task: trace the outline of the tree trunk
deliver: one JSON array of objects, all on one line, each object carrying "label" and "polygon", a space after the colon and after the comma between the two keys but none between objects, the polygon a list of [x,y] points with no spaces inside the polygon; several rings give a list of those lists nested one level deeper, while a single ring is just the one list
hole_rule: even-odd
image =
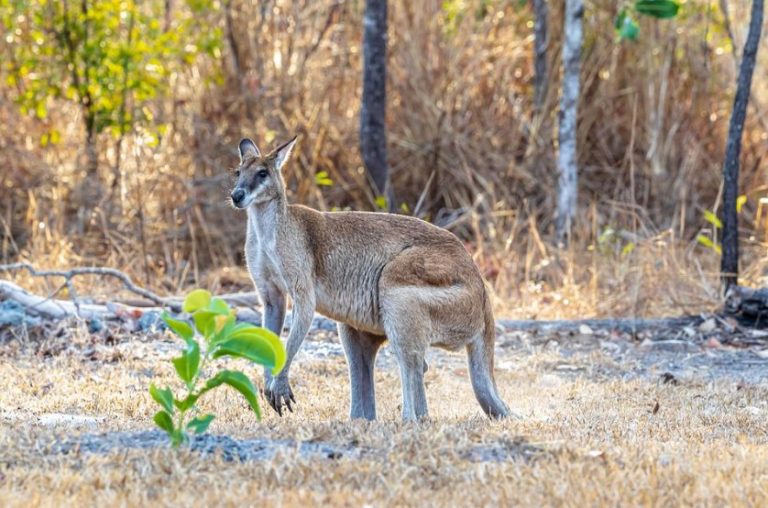
[{"label": "tree trunk", "polygon": [[86,165],[86,170],[87,178],[92,179],[98,179],[98,153],[96,144],[97,140],[97,136],[93,124],[93,120],[86,120],[86,148],[85,146],[87,160]]},{"label": "tree trunk", "polygon": [[546,97],[548,78],[547,60],[548,36],[548,11],[547,0],[532,0],[534,12],[534,91],[534,110],[536,114],[540,114]]},{"label": "tree trunk", "polygon": [[385,115],[386,107],[386,56],[387,34],[387,0],[367,0],[364,15],[364,29],[363,52],[364,67],[363,72],[363,91],[360,118],[360,150],[366,168],[374,184],[376,195],[390,197],[389,180],[389,169],[387,157]]},{"label": "tree trunk", "polygon": [[[242,84],[243,77],[242,74],[242,66],[240,56],[240,50],[237,38],[234,32],[234,26],[232,12],[232,0],[230,0],[224,3],[225,20],[225,24],[227,32],[227,37],[229,44],[231,53],[233,70],[233,74],[240,84]],[[241,85],[241,94],[243,87]]]},{"label": "tree trunk", "polygon": [[737,206],[740,151],[744,124],[761,32],[763,16],[763,0],[753,0],[750,25],[741,61],[736,93],[729,128],[723,172],[723,225],[721,275],[726,291],[733,285],[737,285],[738,275],[738,223]]},{"label": "tree trunk", "polygon": [[580,67],[580,55],[582,43],[582,27],[583,5],[582,0],[566,0],[566,9],[564,23],[564,39],[562,59],[563,65],[563,73],[559,120],[558,189],[557,194],[556,231],[557,242],[562,245],[567,244],[570,238],[573,219],[576,213],[577,199],[577,110],[579,95]]}]

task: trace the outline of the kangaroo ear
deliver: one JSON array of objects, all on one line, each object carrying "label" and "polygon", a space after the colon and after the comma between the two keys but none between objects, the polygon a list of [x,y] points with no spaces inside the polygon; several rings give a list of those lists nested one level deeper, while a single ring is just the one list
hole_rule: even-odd
[{"label": "kangaroo ear", "polygon": [[259,150],[254,141],[249,138],[245,138],[240,141],[239,146],[239,151],[241,162],[242,163],[247,156],[256,157],[262,156]]},{"label": "kangaroo ear", "polygon": [[275,150],[276,158],[275,164],[277,169],[281,170],[286,160],[288,159],[297,140],[297,136],[293,136],[295,137]]}]

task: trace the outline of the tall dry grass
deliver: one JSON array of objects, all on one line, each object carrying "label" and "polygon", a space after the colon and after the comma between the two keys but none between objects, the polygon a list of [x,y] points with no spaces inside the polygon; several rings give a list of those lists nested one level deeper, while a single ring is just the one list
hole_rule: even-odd
[{"label": "tall dry grass", "polygon": [[[618,44],[612,28],[616,2],[596,0],[587,6],[579,126],[580,203],[575,240],[566,252],[556,250],[549,244],[556,178],[555,169],[561,6],[551,5],[549,58],[551,73],[544,112],[533,114],[531,10],[514,2],[466,1],[454,22],[447,19],[441,1],[424,2],[390,1],[388,112],[390,158],[395,195],[404,210],[449,228],[465,240],[495,291],[499,310],[509,316],[540,317],[691,312],[718,305],[717,254],[695,241],[698,234],[717,235],[702,213],[718,209],[721,167],[737,62],[746,29],[747,5],[732,4],[727,24],[718,2],[688,1],[678,19],[667,23],[642,19],[640,41]],[[27,259],[38,265],[107,264],[127,270],[139,280],[161,291],[175,292],[191,284],[230,289],[249,285],[241,269],[244,218],[227,205],[229,171],[236,163],[235,143],[248,134],[265,147],[299,132],[302,141],[286,173],[291,199],[322,209],[375,209],[357,145],[363,2],[277,0],[258,3],[233,1],[229,21],[223,10],[209,21],[224,32],[224,50],[218,59],[201,60],[172,79],[172,93],[151,106],[170,127],[158,146],[148,144],[146,133],[135,131],[124,142],[120,187],[110,190],[115,155],[113,139],[100,138],[104,192],[84,208],[76,193],[83,174],[84,145],[76,108],[52,99],[45,122],[21,117],[13,103],[16,90],[0,86],[0,220],[2,260]],[[743,144],[741,189],[749,199],[742,213],[745,283],[768,285],[766,246],[768,211],[758,208],[768,193],[764,163],[768,150],[767,47],[763,41]],[[39,147],[40,134],[53,125],[63,133],[61,144]],[[334,185],[318,186],[314,174],[325,171]]]}]

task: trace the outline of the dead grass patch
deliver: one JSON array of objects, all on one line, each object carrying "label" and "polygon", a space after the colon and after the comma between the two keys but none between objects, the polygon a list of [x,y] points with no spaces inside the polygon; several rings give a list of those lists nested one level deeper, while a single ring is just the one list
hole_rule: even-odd
[{"label": "dead grass patch", "polygon": [[[432,420],[419,424],[399,423],[400,388],[395,368],[385,367],[377,372],[380,421],[373,423],[346,421],[348,389],[344,359],[299,357],[292,379],[300,409],[282,419],[269,411],[258,424],[235,393],[220,390],[202,403],[218,415],[210,431],[242,439],[263,438],[319,442],[364,448],[375,453],[336,459],[308,459],[289,449],[269,461],[231,462],[168,449],[119,451],[106,454],[50,454],[50,445],[58,438],[86,433],[150,429],[154,405],[146,390],[151,379],[161,384],[175,381],[166,358],[174,353],[172,344],[152,338],[122,343],[117,362],[89,361],[78,352],[66,351],[46,358],[4,348],[0,365],[0,479],[0,504],[5,506],[120,505],[240,505],[244,502],[284,506],[332,504],[342,506],[427,505],[662,505],[761,506],[768,501],[768,387],[723,380],[691,379],[673,385],[646,378],[627,379],[590,376],[586,373],[563,375],[550,367],[562,357],[546,347],[522,356],[499,351],[497,377],[502,396],[524,419],[492,422],[483,417],[472,395],[466,371],[454,360],[430,368],[426,378]],[[461,455],[463,450],[519,442],[543,451],[533,459],[478,463]],[[73,424],[42,418],[54,414],[86,415],[97,419]],[[598,353],[583,358],[593,364],[606,360]]]}]

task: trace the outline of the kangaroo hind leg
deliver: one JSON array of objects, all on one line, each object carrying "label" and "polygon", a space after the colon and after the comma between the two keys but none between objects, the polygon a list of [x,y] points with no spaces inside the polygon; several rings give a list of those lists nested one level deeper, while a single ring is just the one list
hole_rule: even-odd
[{"label": "kangaroo hind leg", "polygon": [[377,336],[354,328],[348,325],[339,322],[338,330],[349,368],[350,390],[351,397],[350,404],[350,419],[360,418],[368,420],[376,420],[376,413],[374,379],[374,366],[377,353],[380,347],[386,339],[384,336]]}]

